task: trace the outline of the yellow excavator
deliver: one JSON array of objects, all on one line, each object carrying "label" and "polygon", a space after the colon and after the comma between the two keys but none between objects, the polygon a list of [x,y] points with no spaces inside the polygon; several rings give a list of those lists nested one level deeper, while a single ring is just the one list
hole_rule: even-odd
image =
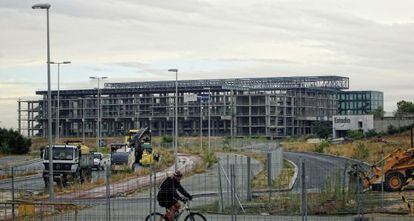
[{"label": "yellow excavator", "polygon": [[375,164],[369,167],[368,169],[359,164],[352,165],[352,174],[355,175],[361,179],[364,189],[370,188],[375,191],[380,191],[382,187],[382,183],[384,180],[384,189],[387,191],[399,191],[405,186],[409,184],[413,180],[414,176],[414,148],[405,150],[398,148],[391,153]]}]

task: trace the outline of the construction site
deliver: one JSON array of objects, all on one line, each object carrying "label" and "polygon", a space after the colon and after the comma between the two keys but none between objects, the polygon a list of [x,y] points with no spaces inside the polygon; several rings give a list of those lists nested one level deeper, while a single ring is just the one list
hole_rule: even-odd
[{"label": "construction site", "polygon": [[6,1],[0,3],[0,25],[5,34],[0,42],[0,103],[0,220],[143,221],[414,221],[414,106],[410,72],[413,49],[406,46],[412,44],[412,11],[407,2],[313,1],[131,1],[64,1],[50,0],[44,3]]},{"label": "construction site", "polygon": [[[261,136],[278,138],[311,134],[315,121],[329,121],[338,111],[337,93],[349,88],[349,81],[348,77],[332,76],[313,76],[311,77],[292,77],[244,78],[208,80],[181,80],[177,82],[178,100],[178,133],[187,136],[207,135],[209,129],[212,136]],[[174,126],[175,91],[176,81],[154,81],[150,82],[105,83],[102,89],[92,89],[52,91],[52,132],[54,136],[58,124],[61,137],[87,137],[96,136],[98,121],[102,122],[101,132],[103,137],[123,135],[127,131],[134,128],[149,127],[154,135],[172,135]],[[37,91],[38,100],[18,100],[18,130],[30,137],[36,136],[45,137],[47,133],[47,91]]]}]

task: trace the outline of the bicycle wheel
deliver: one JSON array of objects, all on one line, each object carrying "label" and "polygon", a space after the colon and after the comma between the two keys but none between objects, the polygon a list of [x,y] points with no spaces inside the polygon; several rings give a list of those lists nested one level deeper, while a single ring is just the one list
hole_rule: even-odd
[{"label": "bicycle wheel", "polygon": [[207,221],[205,217],[200,213],[194,212],[192,212],[186,216],[184,220],[185,221]]},{"label": "bicycle wheel", "polygon": [[157,212],[149,214],[146,218],[145,221],[166,221],[166,219],[165,219],[163,214]]}]

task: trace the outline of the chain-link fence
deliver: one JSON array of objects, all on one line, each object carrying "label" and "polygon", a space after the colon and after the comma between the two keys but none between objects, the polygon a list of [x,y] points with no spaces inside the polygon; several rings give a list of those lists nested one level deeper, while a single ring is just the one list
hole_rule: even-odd
[{"label": "chain-link fence", "polygon": [[[408,205],[413,203],[413,191],[396,192],[363,191],[359,180],[349,175],[351,164],[356,163],[347,159],[309,153],[283,153],[282,149],[273,144],[242,144],[244,151],[216,153],[219,161],[208,169],[197,165],[202,158],[191,155],[180,155],[179,170],[185,174],[181,184],[194,197],[190,204],[191,211],[199,211],[209,220],[246,220],[250,221],[275,220],[327,220],[344,221],[373,219],[378,220],[414,220]],[[86,179],[84,183],[70,182],[65,187],[55,184],[55,202],[50,205],[48,192],[42,177],[42,170],[37,167],[15,167],[3,168],[0,185],[0,220],[76,220],[145,220],[148,215],[155,212],[166,213],[165,208],[161,208],[156,198],[161,183],[174,172],[172,167],[160,170],[155,173],[151,168],[143,168],[138,166],[134,172],[113,173],[109,170],[94,170],[90,179]],[[185,210],[179,220],[184,220],[189,211]],[[402,195],[406,200],[402,201]]]}]

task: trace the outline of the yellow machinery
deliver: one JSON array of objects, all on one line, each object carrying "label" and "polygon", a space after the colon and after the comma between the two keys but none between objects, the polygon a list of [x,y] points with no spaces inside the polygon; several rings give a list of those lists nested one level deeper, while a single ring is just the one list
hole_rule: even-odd
[{"label": "yellow machinery", "polygon": [[140,163],[144,150],[148,152],[148,153],[152,153],[151,138],[151,132],[149,128],[145,127],[138,130],[134,129],[133,130],[129,130],[125,137],[125,143],[131,148],[135,149],[135,163]]},{"label": "yellow machinery", "polygon": [[370,187],[374,190],[381,190],[381,184],[384,179],[384,189],[387,191],[398,191],[408,184],[409,184],[410,178],[414,178],[414,148],[409,149],[405,150],[398,148],[388,155],[383,159],[370,167],[368,170],[364,170],[360,165],[353,165],[354,173],[360,177],[362,181],[363,186],[365,189]]},{"label": "yellow machinery", "polygon": [[135,129],[131,129],[133,130],[129,130],[126,135],[125,138],[125,139],[124,143],[129,144],[133,137],[137,135],[139,130]]}]

